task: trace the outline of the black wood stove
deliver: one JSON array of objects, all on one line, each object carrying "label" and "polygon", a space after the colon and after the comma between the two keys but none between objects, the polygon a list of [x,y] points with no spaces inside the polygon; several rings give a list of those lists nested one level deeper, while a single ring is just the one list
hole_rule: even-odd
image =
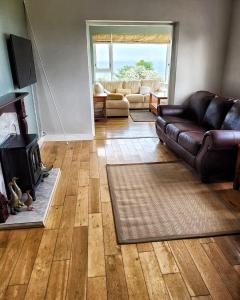
[{"label": "black wood stove", "polygon": [[37,135],[33,134],[22,134],[18,135],[10,135],[4,143],[0,145],[0,155],[3,173],[6,189],[9,198],[10,194],[8,187],[8,183],[15,177],[19,178],[18,183],[23,192],[30,190],[34,200],[35,198],[35,189],[38,184],[42,178],[41,164],[41,160],[39,148],[37,140]]}]

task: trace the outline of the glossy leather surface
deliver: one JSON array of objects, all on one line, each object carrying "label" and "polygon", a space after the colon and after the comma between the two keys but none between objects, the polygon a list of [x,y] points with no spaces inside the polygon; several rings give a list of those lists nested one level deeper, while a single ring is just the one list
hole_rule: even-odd
[{"label": "glossy leather surface", "polygon": [[184,103],[183,106],[185,107],[184,110],[184,116],[200,124],[202,121],[209,104],[210,104],[211,100],[214,98],[215,94],[205,91],[198,91],[190,96]]},{"label": "glossy leather surface", "polygon": [[188,123],[171,123],[173,124],[168,124],[166,127],[166,133],[168,137],[174,139],[172,140],[178,141],[178,137],[181,132],[192,131],[198,131],[203,133],[207,130],[206,129],[202,127],[197,125],[198,124]]},{"label": "glossy leather surface", "polygon": [[226,116],[223,122],[221,129],[228,130],[240,130],[240,100],[238,100],[238,101],[234,103],[232,107],[226,115]]},{"label": "glossy leather surface", "polygon": [[160,116],[182,116],[185,108],[183,105],[159,105],[157,109],[159,117]]},{"label": "glossy leather surface", "polygon": [[206,127],[210,129],[220,129],[220,128],[225,117],[228,112],[231,108],[234,102],[232,100],[228,100],[227,98],[216,96],[218,97],[213,98],[210,103],[207,109],[203,119],[203,123],[202,124]]},{"label": "glossy leather surface", "polygon": [[[183,159],[193,167],[195,168],[204,182],[212,181],[221,179],[228,180],[234,177],[235,168],[237,153],[237,145],[240,144],[240,101],[235,100],[231,107],[230,102],[225,105],[226,98],[221,98],[215,99],[210,107],[209,104],[213,94],[206,92],[196,92],[193,98],[184,102],[184,114],[180,113],[180,106],[175,111],[172,106],[165,109],[160,105],[158,109],[162,116],[156,121],[156,130],[160,140],[166,144],[175,154]],[[172,121],[177,117],[190,121],[188,122],[176,122]],[[204,121],[199,123],[201,116]],[[216,127],[221,129],[215,130],[211,129]],[[223,124],[220,123],[224,117]],[[172,111],[174,115],[169,115]],[[192,121],[195,117],[196,122]]]},{"label": "glossy leather surface", "polygon": [[178,144],[182,146],[185,149],[194,155],[197,155],[198,151],[199,151],[203,141],[204,133],[205,132],[199,132],[191,131],[189,132],[183,132],[179,134],[178,140]]},{"label": "glossy leather surface", "polygon": [[236,148],[240,143],[240,131],[230,130],[212,130],[205,133],[205,139],[208,138],[209,138],[209,150],[221,150],[231,148],[235,146]]},{"label": "glossy leather surface", "polygon": [[170,123],[192,123],[192,121],[190,121],[190,120],[175,116],[168,116],[169,115],[162,117],[163,116],[159,116],[156,121],[156,122],[161,129],[165,131],[166,126]]}]

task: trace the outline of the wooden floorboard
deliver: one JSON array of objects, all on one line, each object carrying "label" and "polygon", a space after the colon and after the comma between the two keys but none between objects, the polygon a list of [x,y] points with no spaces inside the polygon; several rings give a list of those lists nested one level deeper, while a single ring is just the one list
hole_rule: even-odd
[{"label": "wooden floorboard", "polygon": [[[170,161],[178,159],[165,146],[159,143],[155,132],[154,123],[135,123],[129,118],[115,118],[96,123],[96,141],[58,142],[46,142],[41,149],[43,161],[61,169],[61,177],[48,216],[45,229],[36,229],[0,231],[0,299],[55,299],[121,300],[130,299],[142,300],[147,299],[181,299],[207,300],[214,299],[240,299],[240,236],[207,238],[162,242],[134,244],[121,246],[117,244],[106,170],[106,163],[130,163],[164,161]],[[240,213],[240,194],[225,187],[222,196]]]}]

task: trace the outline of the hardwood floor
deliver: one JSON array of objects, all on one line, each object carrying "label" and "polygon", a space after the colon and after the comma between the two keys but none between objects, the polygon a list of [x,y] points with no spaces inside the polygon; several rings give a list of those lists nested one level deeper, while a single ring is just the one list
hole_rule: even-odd
[{"label": "hardwood floor", "polygon": [[124,117],[120,118],[110,118],[106,120],[108,121],[96,121],[96,139],[102,139],[125,138],[132,138],[153,137],[157,137],[154,122],[134,122],[130,116],[128,118]]},{"label": "hardwood floor", "polygon": [[[193,299],[197,300],[218,299],[240,299],[240,237],[236,236],[172,241],[125,245],[117,245],[105,167],[106,163],[114,163],[162,161],[169,161],[177,158],[164,146],[159,144],[157,138],[117,139],[102,139],[101,127],[105,128],[105,135],[111,135],[111,128],[116,131],[118,121],[122,128],[117,134],[131,136],[136,130],[135,125],[129,127],[128,120],[114,119],[107,124],[97,123],[98,139],[93,141],[78,141],[67,144],[63,142],[49,142],[44,144],[41,150],[43,162],[62,168],[62,175],[48,217],[46,227],[39,229],[0,231],[0,299],[85,299],[92,300],[111,299],[115,300],[126,299],[142,300],[147,299]],[[236,208],[240,214],[240,192],[224,189],[224,195]],[[146,133],[153,124],[141,124],[139,128],[146,126]]]}]

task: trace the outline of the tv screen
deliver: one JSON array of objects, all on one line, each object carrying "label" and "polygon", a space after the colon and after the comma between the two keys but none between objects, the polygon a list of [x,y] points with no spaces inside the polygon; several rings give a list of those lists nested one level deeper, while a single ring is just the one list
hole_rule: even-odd
[{"label": "tv screen", "polygon": [[11,66],[14,83],[20,88],[28,86],[36,82],[36,76],[33,55],[31,41],[27,39],[13,35],[10,35],[9,44],[8,46],[9,50]]}]

